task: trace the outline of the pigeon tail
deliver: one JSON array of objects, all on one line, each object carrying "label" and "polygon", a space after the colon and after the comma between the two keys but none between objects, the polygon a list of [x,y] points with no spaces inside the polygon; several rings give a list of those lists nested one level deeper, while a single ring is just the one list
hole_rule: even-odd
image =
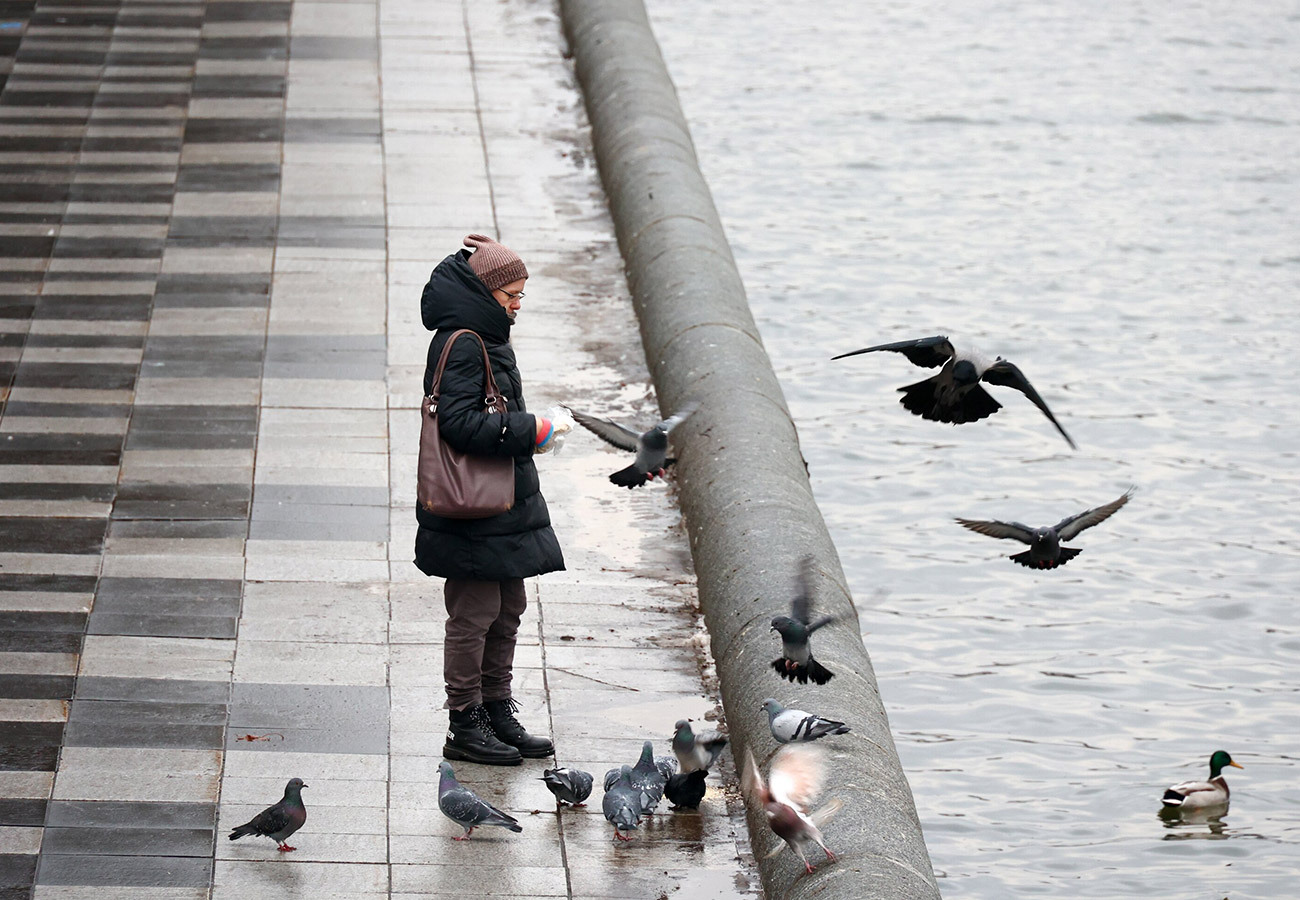
[{"label": "pigeon tail", "polygon": [[246,836],[253,835],[257,835],[257,830],[251,822],[244,825],[238,826],[231,831],[228,837],[229,840],[234,841]]},{"label": "pigeon tail", "polygon": [[1080,549],[1060,547],[1058,559],[1035,561],[1031,559],[1031,551],[1028,550],[1008,557],[1013,561],[1023,566],[1035,569],[1053,569],[1065,564],[1080,553]]},{"label": "pigeon tail", "polygon": [[608,476],[611,483],[631,489],[644,485],[648,481],[647,474],[643,472],[634,464]]},{"label": "pigeon tail", "polygon": [[899,401],[908,411],[928,420],[957,424],[977,421],[987,417],[998,411],[1003,405],[976,384],[956,399],[941,400],[938,389],[940,376],[935,377],[899,389],[903,394]]},{"label": "pigeon tail", "polygon": [[806,664],[799,664],[783,657],[773,661],[771,665],[778,675],[790,681],[805,684],[810,680],[819,685],[825,684],[833,677],[832,673],[810,656]]}]

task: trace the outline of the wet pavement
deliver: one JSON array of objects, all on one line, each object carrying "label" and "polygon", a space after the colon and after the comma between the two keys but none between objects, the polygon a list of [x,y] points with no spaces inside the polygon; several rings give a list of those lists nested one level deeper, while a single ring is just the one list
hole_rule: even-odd
[{"label": "wet pavement", "polygon": [[[458,764],[459,780],[520,818],[524,833],[478,833],[466,844],[436,808],[436,772],[446,725],[441,689],[442,587],[410,564],[419,395],[426,341],[417,300],[430,268],[472,230],[494,233],[524,256],[533,275],[514,336],[531,409],[561,401],[619,418],[648,418],[655,411],[611,225],[583,131],[585,121],[551,4],[439,2],[77,2],[5,3],[0,22],[0,520],[0,898],[189,900],[250,896],[739,897],[759,895],[728,755],[698,815],[661,812],[626,845],[615,847],[598,802],[557,816],[535,760],[507,770]],[[668,487],[625,492],[604,481],[620,457],[588,436],[574,435],[562,453],[538,461],[569,571],[533,580],[515,676],[522,721],[555,736],[558,762],[596,772],[633,760],[647,737],[665,754],[674,720],[715,715],[716,697],[696,615],[689,553]],[[309,819],[284,855],[268,840],[226,841],[225,833],[274,801],[293,776],[304,778]]]}]

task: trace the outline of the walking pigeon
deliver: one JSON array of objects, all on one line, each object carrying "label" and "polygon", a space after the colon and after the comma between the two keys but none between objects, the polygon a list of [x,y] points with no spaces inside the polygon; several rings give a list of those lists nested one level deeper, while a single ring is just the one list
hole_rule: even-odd
[{"label": "walking pigeon", "polygon": [[604,816],[614,827],[614,840],[619,841],[630,841],[631,837],[623,833],[637,828],[644,811],[641,805],[642,791],[632,785],[632,767],[624,765],[616,772],[613,780],[607,779],[602,805]]},{"label": "walking pigeon", "polygon": [[812,657],[809,639],[812,633],[836,620],[834,616],[823,616],[815,621],[811,619],[814,558],[810,555],[802,559],[796,595],[792,602],[792,616],[776,616],[771,621],[771,630],[779,632],[782,640],[782,657],[772,662],[773,669],[783,678],[805,684],[810,679],[817,684],[826,684],[834,675]]},{"label": "walking pigeon", "polygon": [[631,770],[631,785],[643,792],[642,807],[646,815],[652,814],[663,796],[666,779],[654,761],[653,752],[653,742],[646,740],[643,745],[642,753],[637,763]]},{"label": "walking pigeon", "polygon": [[290,852],[297,849],[286,843],[287,838],[301,828],[306,821],[307,815],[300,790],[308,786],[299,778],[292,778],[286,785],[283,797],[280,801],[264,810],[248,822],[233,829],[229,835],[229,840],[233,841],[249,835],[269,837],[277,842],[279,852]]},{"label": "walking pigeon", "polygon": [[1018,540],[1029,545],[1030,549],[1008,557],[1018,564],[1035,569],[1052,569],[1063,565],[1080,553],[1079,549],[1060,546],[1062,542],[1071,540],[1084,530],[1104,521],[1125,505],[1133,493],[1131,489],[1112,502],[1063,519],[1054,526],[1031,528],[1018,522],[988,521],[957,518],[957,522],[975,532],[994,538]]},{"label": "walking pigeon", "polygon": [[675,414],[657,424],[645,432],[640,434],[608,419],[594,417],[576,411],[572,414],[576,421],[608,443],[622,450],[637,453],[633,464],[610,475],[609,479],[612,483],[631,489],[642,485],[657,475],[663,476],[667,467],[673,464],[676,460],[667,456],[668,437],[672,430],[688,418],[699,406],[698,402],[690,401]]},{"label": "walking pigeon", "polygon": [[587,772],[566,767],[559,767],[544,770],[541,778],[550,792],[554,795],[560,805],[566,804],[576,807],[583,807],[593,788],[593,776]]},{"label": "walking pigeon", "polygon": [[847,734],[851,731],[845,723],[824,718],[798,709],[785,708],[773,698],[767,698],[762,703],[761,708],[766,711],[772,736],[781,744],[811,742],[829,735]]},{"label": "walking pigeon", "polygon": [[925,419],[956,424],[977,421],[995,413],[1002,405],[978,385],[981,381],[1018,390],[1034,403],[1052,423],[1073,450],[1076,445],[1020,370],[1012,363],[999,357],[992,362],[977,352],[956,349],[945,335],[872,346],[831,357],[835,360],[876,351],[893,351],[902,353],[916,366],[927,368],[942,367],[938,375],[899,389],[904,395],[899,401],[908,411]]},{"label": "walking pigeon", "polygon": [[727,744],[728,738],[715,732],[695,734],[689,720],[677,720],[671,746],[681,768],[681,772],[685,774],[698,770],[710,770]]},{"label": "walking pigeon", "polygon": [[767,856],[775,856],[787,845],[797,853],[809,874],[814,870],[805,853],[808,844],[815,843],[825,852],[828,859],[834,863],[836,856],[826,845],[820,829],[829,823],[843,804],[837,797],[812,814],[807,810],[821,789],[823,766],[817,748],[794,745],[780,748],[774,758],[769,769],[769,781],[766,785],[751,753],[747,749],[742,778],[742,787],[747,795],[755,797],[762,806],[769,825],[785,844],[778,844]]},{"label": "walking pigeon", "polygon": [[475,828],[482,826],[497,826],[504,827],[515,833],[522,832],[522,828],[514,818],[490,805],[456,780],[450,764],[444,761],[439,764],[438,805],[443,814],[466,829],[462,835],[452,838],[457,841],[467,840]]},{"label": "walking pigeon", "polygon": [[670,802],[673,810],[688,809],[698,809],[707,791],[705,780],[708,774],[707,770],[701,769],[696,769],[689,772],[676,774],[669,778],[665,787],[665,796]]}]

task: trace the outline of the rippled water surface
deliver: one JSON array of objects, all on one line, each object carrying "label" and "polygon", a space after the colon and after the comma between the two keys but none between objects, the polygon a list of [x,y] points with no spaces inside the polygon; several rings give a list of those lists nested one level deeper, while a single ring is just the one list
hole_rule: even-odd
[{"label": "rippled water surface", "polygon": [[[649,0],[649,7],[765,339],[794,411],[819,498],[860,605],[863,626],[946,898],[1278,898],[1295,896],[1300,858],[1300,603],[1300,410],[1295,349],[1300,336],[1300,15],[1294,4],[1244,1],[1200,3],[756,3]],[[1005,408],[990,420],[954,428],[908,416],[894,389],[925,376],[898,354],[874,354],[831,363],[829,356],[873,343],[946,333],[1018,363],[1081,446],[1073,453],[1024,397],[992,387]],[[1075,542],[1085,552],[1057,572],[1026,571],[1004,558],[1019,548],[961,530],[951,517],[1009,518],[1040,525],[1112,499],[1132,484],[1139,489],[1128,507]],[[1234,755],[1232,811],[1221,821],[1168,827],[1155,815],[1167,783],[1205,775],[1209,753],[1223,747]]]}]

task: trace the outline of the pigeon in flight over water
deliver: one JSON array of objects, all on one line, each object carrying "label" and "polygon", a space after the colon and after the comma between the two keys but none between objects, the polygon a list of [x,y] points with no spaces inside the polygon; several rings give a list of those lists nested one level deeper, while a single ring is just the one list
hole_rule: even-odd
[{"label": "pigeon in flight over water", "polygon": [[540,780],[544,781],[549,791],[555,796],[557,803],[580,807],[585,806],[585,800],[591,795],[593,784],[593,775],[582,770],[565,767],[544,770]]},{"label": "pigeon in flight over water", "polygon": [[766,698],[760,707],[767,713],[771,733],[774,739],[782,744],[810,742],[829,735],[847,734],[851,731],[845,723],[828,719],[797,709],[786,708],[773,698]]},{"label": "pigeon in flight over water", "polygon": [[808,811],[820,790],[823,778],[823,763],[817,748],[792,745],[782,747],[773,758],[766,784],[750,751],[746,750],[745,766],[741,773],[743,789],[746,795],[756,798],[763,808],[769,825],[785,844],[778,844],[767,856],[774,856],[788,846],[797,853],[809,874],[814,870],[805,853],[807,845],[814,843],[822,849],[830,861],[835,862],[836,856],[826,845],[820,829],[830,823],[843,804],[837,797],[815,812]]},{"label": "pigeon in flight over water", "polygon": [[1064,564],[1080,553],[1079,549],[1061,546],[1062,542],[1071,540],[1084,530],[1104,521],[1125,505],[1133,493],[1131,489],[1112,502],[1063,519],[1054,526],[1033,528],[1017,522],[973,520],[958,517],[956,521],[968,529],[993,538],[1017,540],[1029,545],[1031,549],[1008,557],[1018,564],[1035,569],[1052,569]]},{"label": "pigeon in flight over water", "polygon": [[304,825],[307,816],[300,790],[308,786],[299,778],[293,778],[287,783],[282,800],[264,810],[248,822],[233,829],[229,835],[229,840],[233,841],[249,835],[269,837],[277,842],[279,852],[290,852],[297,849],[284,842]]},{"label": "pigeon in flight over water", "polygon": [[728,738],[715,732],[695,734],[688,720],[677,720],[671,746],[680,765],[682,775],[698,770],[710,770],[727,744]]},{"label": "pigeon in flight over water", "polygon": [[771,621],[771,630],[779,632],[782,640],[782,656],[772,662],[772,668],[782,677],[792,682],[797,681],[804,684],[810,679],[817,684],[824,684],[832,678],[833,674],[813,658],[809,641],[810,634],[836,620],[834,616],[823,616],[815,621],[811,620],[813,571],[814,567],[814,558],[810,555],[802,558],[796,596],[792,602],[791,616],[776,616]]},{"label": "pigeon in flight over water", "polygon": [[899,401],[908,411],[925,419],[956,424],[977,421],[987,417],[1001,408],[1001,404],[979,386],[981,381],[1016,389],[1030,399],[1052,423],[1073,450],[1078,448],[1019,368],[1000,357],[991,362],[976,352],[956,350],[945,335],[878,345],[838,355],[833,360],[876,351],[902,352],[914,365],[926,368],[942,367],[938,375],[899,389],[904,395]]},{"label": "pigeon in flight over water", "polygon": [[481,826],[500,826],[516,833],[522,832],[522,828],[514,818],[490,805],[456,780],[450,764],[444,761],[438,765],[440,776],[438,791],[438,806],[449,819],[466,829],[462,835],[452,838],[457,841],[468,840],[474,829]]},{"label": "pigeon in flight over water", "polygon": [[666,468],[676,461],[667,456],[668,438],[672,431],[699,408],[698,401],[691,401],[675,414],[655,425],[645,432],[639,434],[609,419],[599,418],[575,411],[572,415],[577,422],[608,443],[622,450],[637,453],[633,464],[610,475],[609,480],[614,484],[631,489],[643,485],[657,475],[663,477]]}]

